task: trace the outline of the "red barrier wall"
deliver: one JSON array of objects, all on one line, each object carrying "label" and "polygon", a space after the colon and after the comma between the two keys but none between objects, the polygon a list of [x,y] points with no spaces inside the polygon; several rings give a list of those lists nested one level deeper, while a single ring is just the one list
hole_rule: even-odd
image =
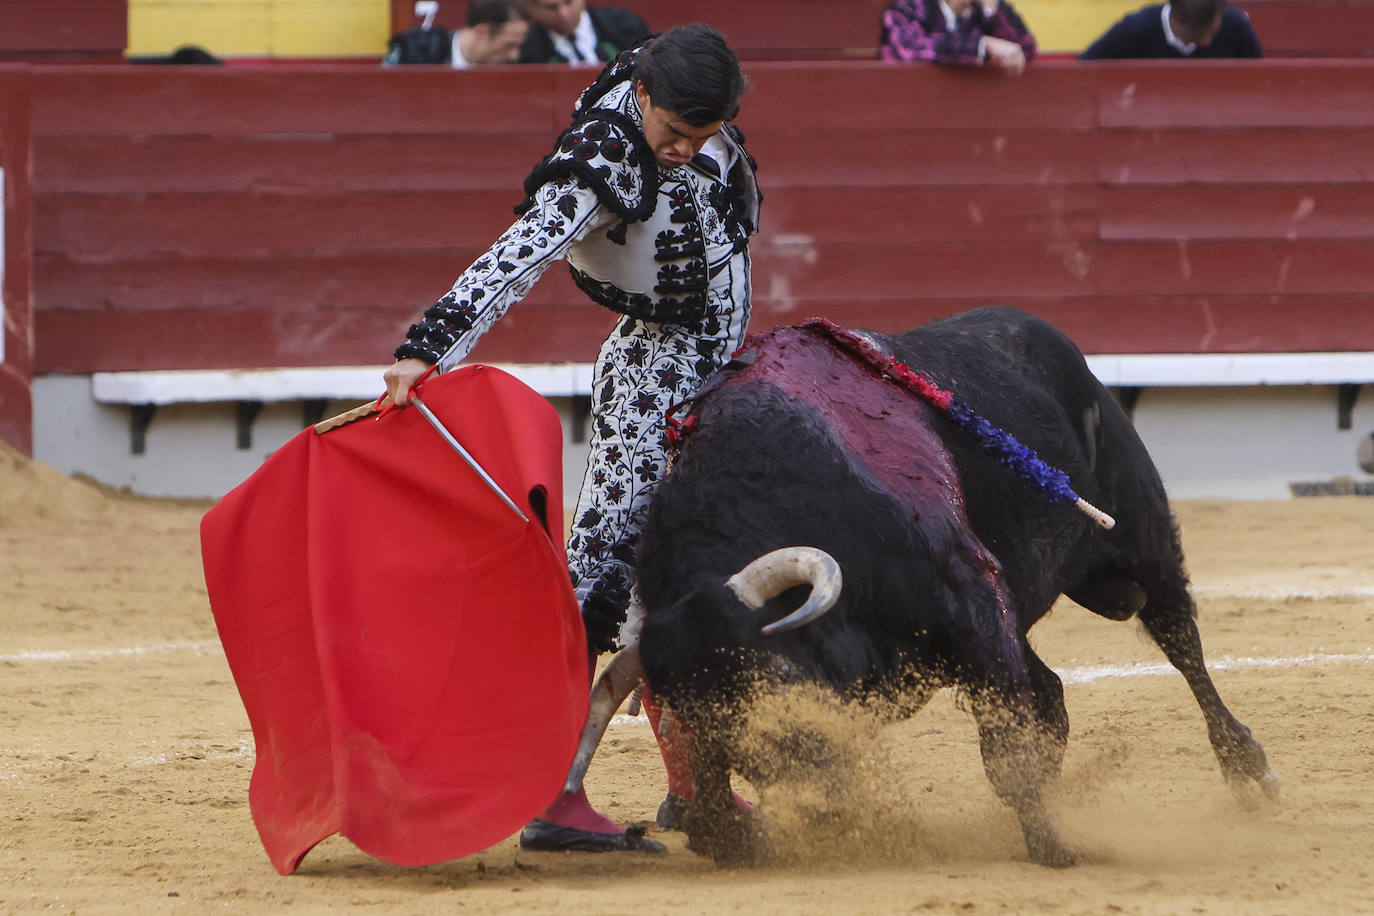
[{"label": "red barrier wall", "polygon": [[0,439],[28,455],[32,450],[32,376],[33,370],[31,281],[30,132],[31,78],[27,67],[0,65],[0,168],[4,172],[0,256],[0,272],[3,276],[0,336]]},{"label": "red barrier wall", "polygon": [[113,63],[122,60],[127,43],[127,0],[3,0],[0,4],[0,61]]},{"label": "red barrier wall", "polygon": [[1374,57],[1374,0],[1240,0],[1239,4],[1249,15],[1266,54],[1270,56],[1305,57]]},{"label": "red barrier wall", "polygon": [[[1178,64],[1045,62],[1014,82],[989,74],[865,62],[755,63],[742,117],[767,195],[755,256],[755,330],[822,314],[844,324],[894,331],[979,303],[1015,304],[1054,320],[1092,353],[1374,350],[1374,62],[1267,61]],[[285,68],[269,70],[54,67],[35,71],[35,281],[38,371],[369,364],[385,361],[407,326],[510,221],[521,180],[563,125],[587,72],[537,66],[491,72]],[[586,301],[557,265],[473,354],[486,361],[586,361],[614,316]]]}]

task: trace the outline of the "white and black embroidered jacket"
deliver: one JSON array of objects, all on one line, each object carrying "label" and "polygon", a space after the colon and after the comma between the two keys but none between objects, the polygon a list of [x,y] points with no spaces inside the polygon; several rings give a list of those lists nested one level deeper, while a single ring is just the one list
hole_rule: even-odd
[{"label": "white and black embroidered jacket", "polygon": [[525,181],[526,199],[515,209],[520,217],[409,330],[405,341],[395,352],[396,358],[417,357],[447,370],[463,359],[489,327],[523,297],[552,262],[565,257],[577,285],[596,302],[616,311],[652,322],[692,325],[711,318],[712,283],[732,259],[746,259],[747,240],[757,229],[761,197],[755,179],[755,166],[738,131],[727,124],[689,165],[663,170],[644,140],[632,77],[634,50],[621,54],[579,98],[571,125]]}]

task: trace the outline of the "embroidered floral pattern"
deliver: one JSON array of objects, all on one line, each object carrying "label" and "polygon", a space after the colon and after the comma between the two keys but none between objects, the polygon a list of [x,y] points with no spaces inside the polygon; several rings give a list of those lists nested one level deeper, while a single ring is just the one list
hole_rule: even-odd
[{"label": "embroidered floral pattern", "polygon": [[395,358],[417,357],[447,369],[462,360],[481,337],[513,304],[523,298],[548,266],[565,255],[568,248],[596,225],[597,205],[592,194],[579,190],[571,178],[545,184],[531,208],[462,274],[451,290],[424,312],[424,321],[408,328],[405,341],[395,352]]},{"label": "embroidered floral pattern", "polygon": [[589,463],[590,472],[585,476],[567,545],[571,576],[582,607],[590,645],[602,651],[612,649],[629,600],[633,574],[633,544],[642,526],[653,486],[666,474],[669,462],[665,415],[667,408],[692,394],[741,345],[750,314],[747,255],[730,259],[717,273],[706,297],[709,318],[695,325],[650,322],[624,316],[603,346],[596,361]]}]

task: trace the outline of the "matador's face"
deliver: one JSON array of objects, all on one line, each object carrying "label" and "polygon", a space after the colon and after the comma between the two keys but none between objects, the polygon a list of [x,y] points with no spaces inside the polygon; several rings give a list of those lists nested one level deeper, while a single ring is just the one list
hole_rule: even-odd
[{"label": "matador's face", "polygon": [[637,99],[642,116],[642,127],[645,138],[659,164],[666,168],[675,168],[686,164],[698,153],[708,140],[719,132],[724,122],[719,121],[697,127],[684,121],[672,110],[655,106],[643,82],[636,82]]}]

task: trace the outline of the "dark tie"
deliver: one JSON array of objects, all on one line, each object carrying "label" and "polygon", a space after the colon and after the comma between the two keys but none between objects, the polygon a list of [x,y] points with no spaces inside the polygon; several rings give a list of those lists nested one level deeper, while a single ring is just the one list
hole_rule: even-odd
[{"label": "dark tie", "polygon": [[717,179],[721,178],[720,169],[717,163],[713,158],[702,153],[697,153],[691,160],[690,165],[694,167],[713,178]]}]

